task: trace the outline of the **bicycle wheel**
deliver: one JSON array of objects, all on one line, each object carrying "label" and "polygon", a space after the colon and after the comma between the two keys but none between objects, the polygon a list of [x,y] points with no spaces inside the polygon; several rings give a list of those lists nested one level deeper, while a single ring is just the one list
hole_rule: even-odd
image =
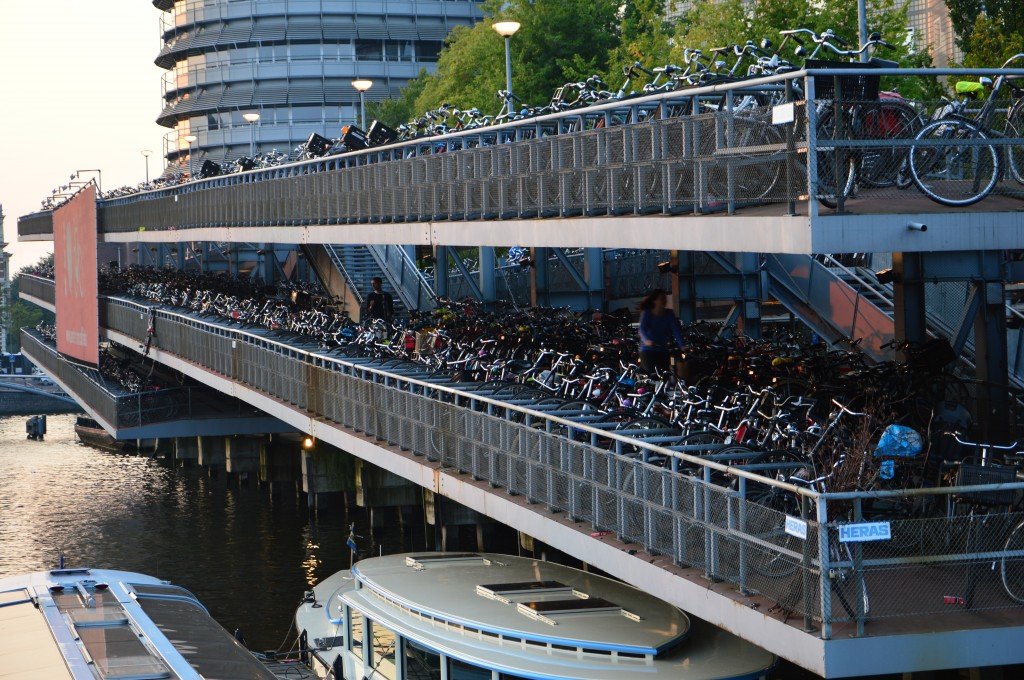
[{"label": "bicycle wheel", "polygon": [[903,102],[891,100],[883,100],[876,103],[862,105],[859,116],[861,124],[861,137],[870,140],[907,140],[904,145],[898,146],[891,143],[876,147],[865,148],[862,153],[859,174],[860,183],[866,187],[885,188],[901,184],[900,171],[907,156],[910,143],[915,137],[922,126],[920,117],[912,107]]},{"label": "bicycle wheel", "polygon": [[[1024,99],[1018,99],[1011,107],[1008,113],[1005,131],[1005,137],[1020,139],[1024,138]],[[1019,184],[1024,185],[1024,144],[1013,144],[1007,147],[1007,157],[1010,176]]]},{"label": "bicycle wheel", "polygon": [[1010,534],[1004,546],[1004,552],[1014,552],[1019,554],[1004,556],[1001,560],[1001,578],[1007,594],[1015,601],[1019,603],[1024,603],[1024,523],[1020,523]]},{"label": "bicycle wheel", "polygon": [[[953,119],[942,119],[925,126],[917,135],[909,155],[911,173],[915,184],[928,198],[942,205],[954,207],[971,205],[985,198],[992,190],[998,181],[1001,167],[998,153],[993,145],[983,143],[989,138],[973,124]],[[926,141],[927,145],[917,144]]]},{"label": "bicycle wheel", "polygon": [[817,200],[828,208],[837,209],[840,196],[845,199],[852,193],[856,180],[856,172],[857,158],[851,149],[830,146],[829,142],[838,140],[838,131],[835,124],[832,108],[825,108],[819,115],[819,121],[816,127],[817,145],[816,151],[817,161]]}]

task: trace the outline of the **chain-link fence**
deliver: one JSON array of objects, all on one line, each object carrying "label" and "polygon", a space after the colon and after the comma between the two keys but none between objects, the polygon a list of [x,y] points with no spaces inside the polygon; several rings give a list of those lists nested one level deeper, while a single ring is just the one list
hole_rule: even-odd
[{"label": "chain-link fence", "polygon": [[[890,618],[947,616],[982,610],[1019,608],[1024,591],[1024,517],[1014,513],[975,514],[964,510],[977,506],[955,502],[981,494],[1019,492],[1024,483],[954,488],[907,492],[933,507],[926,519],[890,519],[878,524],[864,521],[869,509],[878,514],[887,494],[818,494],[771,479],[522,407],[306,351],[234,327],[200,321],[181,314],[157,311],[156,344],[163,350],[274,397],[294,407],[493,485],[547,509],[609,532],[651,554],[667,556],[676,564],[702,570],[707,578],[730,582],[743,592],[762,595],[809,627],[820,624],[823,637],[831,637],[834,626],[848,626],[851,634],[863,633],[866,622]],[[146,308],[127,301],[107,300],[106,318],[112,329],[142,340]],[[650,454],[680,459],[686,474],[646,462]],[[612,444],[611,449],[582,441],[582,432]],[[877,532],[872,542],[860,542],[869,531]],[[823,532],[817,519],[829,519]]]}]

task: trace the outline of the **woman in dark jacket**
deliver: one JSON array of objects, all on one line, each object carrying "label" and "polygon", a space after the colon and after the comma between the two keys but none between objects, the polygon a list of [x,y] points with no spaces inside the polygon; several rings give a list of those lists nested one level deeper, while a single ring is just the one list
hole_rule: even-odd
[{"label": "woman in dark jacket", "polygon": [[661,289],[655,289],[640,302],[639,336],[640,344],[640,365],[645,372],[668,371],[673,349],[683,349],[684,343],[680,324],[674,312],[667,307],[667,293]]}]

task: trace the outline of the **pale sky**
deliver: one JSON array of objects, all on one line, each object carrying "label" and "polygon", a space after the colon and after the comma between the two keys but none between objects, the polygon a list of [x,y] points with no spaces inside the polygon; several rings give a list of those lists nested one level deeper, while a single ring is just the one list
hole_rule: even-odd
[{"label": "pale sky", "polygon": [[152,63],[159,50],[159,11],[147,0],[0,0],[0,201],[7,216],[4,232],[14,271],[53,250],[50,242],[17,244],[17,216],[38,210],[40,201],[78,169],[101,168],[103,189],[142,182],[145,172],[144,148],[155,151],[150,160],[151,177],[162,170],[162,135],[168,131],[154,122],[160,110],[161,70]]}]

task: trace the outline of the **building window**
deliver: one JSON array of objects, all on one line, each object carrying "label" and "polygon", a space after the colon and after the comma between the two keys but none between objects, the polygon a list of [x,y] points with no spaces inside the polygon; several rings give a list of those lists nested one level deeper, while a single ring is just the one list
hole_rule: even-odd
[{"label": "building window", "polygon": [[490,670],[471,665],[456,659],[449,659],[449,671],[448,676],[450,680],[491,680],[492,675]]},{"label": "building window", "polygon": [[394,633],[380,624],[367,619],[367,623],[370,627],[372,651],[371,657],[371,665],[375,671],[375,677],[381,677],[390,680],[395,680],[396,676],[395,660],[396,644],[396,637]]},{"label": "building window", "polygon": [[416,41],[416,57],[418,61],[425,62],[435,62],[437,61],[443,45],[443,41]]},{"label": "building window", "polygon": [[355,40],[355,51],[357,60],[374,61],[381,61],[383,57],[382,46],[382,41],[378,40]]},{"label": "building window", "polygon": [[350,648],[354,656],[360,659],[363,659],[363,617],[361,613],[350,608],[345,608],[348,610],[351,629],[350,644]]}]

